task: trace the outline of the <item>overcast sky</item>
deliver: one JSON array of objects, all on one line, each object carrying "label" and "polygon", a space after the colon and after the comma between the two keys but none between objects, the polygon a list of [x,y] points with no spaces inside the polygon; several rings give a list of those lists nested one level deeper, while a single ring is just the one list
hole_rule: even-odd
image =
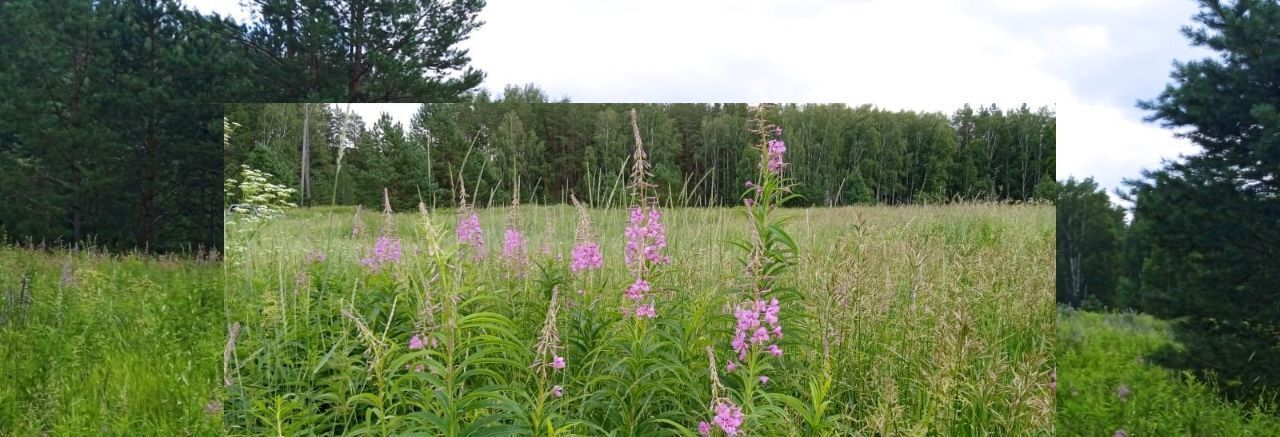
[{"label": "overcast sky", "polygon": [[[484,87],[498,92],[507,84],[535,83],[553,98],[567,97],[576,102],[812,102],[871,103],[884,108],[952,112],[964,103],[1049,106],[1058,112],[1057,178],[1093,176],[1103,187],[1118,188],[1121,180],[1195,149],[1168,131],[1142,121],[1144,113],[1133,106],[1137,100],[1156,97],[1168,81],[1172,60],[1205,57],[1208,52],[1190,48],[1179,31],[1197,10],[1192,0],[988,0],[934,1],[854,0],[742,1],[490,0],[480,16],[485,23],[467,42],[473,66],[487,72]],[[405,124],[416,105],[351,105],[367,121],[385,109]],[[187,0],[198,9],[246,18],[238,0]]]}]

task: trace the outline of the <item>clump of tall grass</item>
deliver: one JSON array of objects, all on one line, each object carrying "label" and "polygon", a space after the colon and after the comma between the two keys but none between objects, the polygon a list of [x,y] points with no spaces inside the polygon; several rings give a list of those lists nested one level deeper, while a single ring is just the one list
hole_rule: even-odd
[{"label": "clump of tall grass", "polygon": [[207,435],[222,432],[221,398],[218,392],[218,351],[221,347],[222,268],[219,263],[197,261],[194,256],[161,256],[132,253],[109,253],[89,247],[72,247],[49,250],[0,245],[0,435]]}]

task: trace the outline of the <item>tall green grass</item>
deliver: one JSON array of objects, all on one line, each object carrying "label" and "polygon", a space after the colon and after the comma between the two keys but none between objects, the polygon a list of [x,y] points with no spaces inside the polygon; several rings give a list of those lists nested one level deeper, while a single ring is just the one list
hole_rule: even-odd
[{"label": "tall green grass", "polygon": [[[652,283],[661,288],[657,319],[641,321],[622,313],[624,289],[632,282],[622,262],[625,209],[590,210],[605,257],[605,269],[584,276],[569,273],[567,256],[573,241],[576,212],[569,206],[524,206],[513,219],[529,241],[530,268],[520,276],[496,260],[510,211],[505,207],[479,210],[491,259],[477,262],[454,253],[455,211],[431,211],[430,224],[442,235],[440,252],[432,251],[427,219],[417,214],[396,214],[389,232],[402,239],[404,261],[375,273],[358,262],[373,245],[383,217],[364,212],[365,235],[352,236],[352,208],[292,210],[287,218],[267,223],[236,252],[226,275],[226,316],[243,327],[229,350],[226,422],[230,434],[391,434],[415,432],[431,435],[661,435],[694,433],[699,421],[710,420],[711,383],[707,347],[720,357],[718,373],[728,391],[752,394],[744,432],[752,435],[941,434],[1052,434],[1053,408],[1050,371],[1053,367],[1053,207],[1038,205],[965,205],[781,210],[799,251],[798,265],[778,281],[796,289],[798,297],[784,308],[784,356],[766,360],[767,384],[723,369],[735,323],[730,309],[744,280],[738,251],[727,244],[750,230],[741,212],[725,208],[677,208],[664,211],[671,262]],[[567,368],[544,377],[532,364],[553,291],[561,297],[556,324]],[[424,350],[410,350],[409,338],[416,333],[427,333],[437,344]],[[563,387],[563,397],[553,396],[552,385]],[[306,260],[322,252],[324,261]]]},{"label": "tall green grass", "polygon": [[1059,312],[1057,353],[1059,370],[1057,426],[1059,433],[1067,435],[1113,435],[1119,429],[1132,436],[1197,435],[1232,436],[1280,436],[1280,409],[1263,403],[1247,408],[1238,403],[1226,401],[1216,394],[1211,383],[1197,379],[1191,372],[1176,372],[1154,364],[1150,357],[1163,348],[1180,348],[1169,322],[1146,315],[1130,313],[1098,313],[1065,309]]},{"label": "tall green grass", "polygon": [[[221,432],[221,405],[217,393],[222,332],[222,284],[220,263],[133,255],[109,255],[87,251],[51,251],[0,248],[0,319],[5,319],[0,328],[0,435],[209,435]],[[27,293],[21,291],[26,281]]]}]

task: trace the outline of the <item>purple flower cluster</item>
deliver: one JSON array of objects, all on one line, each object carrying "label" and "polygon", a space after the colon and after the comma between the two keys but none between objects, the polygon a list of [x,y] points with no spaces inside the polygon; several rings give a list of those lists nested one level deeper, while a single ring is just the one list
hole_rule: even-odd
[{"label": "purple flower cluster", "polygon": [[637,302],[643,299],[648,292],[651,291],[651,284],[642,278],[637,278],[635,282],[631,285],[625,293],[625,297]]},{"label": "purple flower cluster", "polygon": [[630,210],[630,223],[625,229],[626,242],[625,260],[628,265],[650,262],[660,264],[670,263],[670,257],[662,255],[661,251],[666,247],[665,230],[661,222],[661,214],[657,208],[649,208],[647,212],[642,208],[637,207]]},{"label": "purple flower cluster", "polygon": [[572,252],[571,268],[572,272],[577,273],[584,270],[592,270],[601,268],[603,265],[602,255],[599,245],[595,243],[581,243],[573,247]]},{"label": "purple flower cluster", "polygon": [[522,234],[519,230],[512,228],[508,228],[505,232],[504,237],[503,258],[514,261],[518,263],[523,261],[525,250],[525,240]]},{"label": "purple flower cluster", "polygon": [[551,367],[557,370],[563,370],[566,366],[566,362],[563,356],[554,356]]},{"label": "purple flower cluster", "polygon": [[[419,350],[423,349],[427,346],[425,341],[418,334],[414,334],[409,343],[409,350]],[[412,368],[416,372],[422,372],[425,368],[425,364],[418,364]],[[433,348],[436,344],[436,340],[434,338],[430,338]],[[410,366],[406,364],[405,368],[409,370]]]},{"label": "purple flower cluster", "polygon": [[377,272],[384,264],[398,262],[401,257],[401,246],[399,240],[385,235],[378,238],[372,254],[362,259],[361,263]]},{"label": "purple flower cluster", "polygon": [[1116,396],[1121,400],[1125,400],[1129,397],[1132,392],[1130,388],[1126,385],[1121,385],[1117,387]]},{"label": "purple flower cluster", "polygon": [[485,247],[483,231],[476,213],[471,212],[470,215],[459,221],[456,231],[457,238],[460,244],[471,246],[475,249],[475,258],[483,258]]},{"label": "purple flower cluster", "polygon": [[777,173],[781,171],[785,165],[782,156],[786,149],[785,143],[779,139],[771,139],[767,145],[767,164],[769,172],[773,173]]},{"label": "purple flower cluster", "polygon": [[[739,428],[742,424],[744,420],[744,416],[742,410],[731,402],[727,401],[721,401],[715,406],[716,413],[713,419],[712,423],[723,431],[727,436],[736,436],[739,432]],[[709,435],[710,430],[707,426],[705,435]],[[705,428],[700,425],[699,429],[700,433]]]},{"label": "purple flower cluster", "polygon": [[624,294],[626,298],[630,299],[637,305],[634,310],[634,314],[636,318],[657,318],[655,303],[640,304],[652,289],[651,284],[641,277],[637,277],[635,282],[630,286]]},{"label": "purple flower cluster", "polygon": [[[735,335],[731,343],[732,347],[738,354],[739,360],[746,360],[750,348],[757,345],[763,346],[767,343],[783,338],[782,328],[779,320],[780,306],[776,297],[767,303],[762,300],[756,301],[748,305],[742,305],[735,309],[735,316],[737,320]],[[782,355],[782,350],[775,344],[768,344],[767,351],[776,357]]]},{"label": "purple flower cluster", "polygon": [[326,254],[321,250],[317,249],[311,251],[306,254],[305,259],[305,263],[313,263],[322,262],[326,260]]},{"label": "purple flower cluster", "polygon": [[650,304],[637,306],[635,310],[635,317],[639,319],[640,318],[647,318],[652,319],[657,317],[655,305],[652,303],[648,303]]}]

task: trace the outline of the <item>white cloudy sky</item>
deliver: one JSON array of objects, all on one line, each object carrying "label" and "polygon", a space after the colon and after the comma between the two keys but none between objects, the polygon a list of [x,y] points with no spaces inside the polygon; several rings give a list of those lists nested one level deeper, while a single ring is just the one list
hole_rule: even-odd
[{"label": "white cloudy sky", "polygon": [[[1155,97],[1167,82],[1172,60],[1207,56],[1207,51],[1189,48],[1179,30],[1197,10],[1192,0],[1024,0],[898,1],[894,0],[692,1],[551,0],[547,1],[490,0],[480,17],[486,23],[467,40],[474,66],[488,73],[484,86],[495,91],[508,84],[535,83],[554,98],[567,97],[576,102],[755,102],[759,101],[872,103],[885,108],[951,112],[964,103],[1049,106],[1058,111],[1058,178],[1094,176],[1103,187],[1118,187],[1121,180],[1194,148],[1155,125],[1144,123],[1135,101]],[[384,110],[406,123],[415,106],[352,105],[368,121]],[[237,0],[188,0],[199,9],[246,17]]]}]

